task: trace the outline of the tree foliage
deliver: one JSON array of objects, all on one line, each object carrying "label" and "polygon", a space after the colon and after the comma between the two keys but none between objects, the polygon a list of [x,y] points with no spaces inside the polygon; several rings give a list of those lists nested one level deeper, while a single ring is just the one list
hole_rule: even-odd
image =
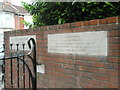
[{"label": "tree foliage", "polygon": [[120,16],[120,3],[118,2],[35,2],[31,4],[28,4],[24,2],[23,5],[28,12],[32,15],[33,15],[33,22],[35,27],[39,26],[50,25],[60,24],[73,22],[78,21],[83,21],[87,20],[98,19],[105,18],[113,16]]}]

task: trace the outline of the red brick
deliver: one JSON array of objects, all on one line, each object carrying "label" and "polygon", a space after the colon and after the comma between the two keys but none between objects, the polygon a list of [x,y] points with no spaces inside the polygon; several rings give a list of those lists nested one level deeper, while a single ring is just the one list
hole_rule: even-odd
[{"label": "red brick", "polygon": [[70,27],[70,23],[67,23],[59,25],[59,29],[71,28]]},{"label": "red brick", "polygon": [[84,85],[84,83],[82,82],[76,81],[76,88],[84,88],[88,86],[89,85]]},{"label": "red brick", "polygon": [[107,20],[105,19],[99,19],[99,24],[106,24]]},{"label": "red brick", "polygon": [[14,16],[16,24],[15,22],[15,29],[18,30],[19,29],[23,29],[24,28],[24,24],[20,21],[25,19],[23,17],[15,16]]},{"label": "red brick", "polygon": [[[57,32],[56,30],[51,30],[50,29],[49,34],[53,34]],[[43,38],[46,39],[47,39],[47,34],[44,34]]]},{"label": "red brick", "polygon": [[95,67],[105,67],[104,63],[98,62],[93,62],[89,61],[91,62],[87,61],[86,66]]},{"label": "red brick", "polygon": [[104,75],[96,74],[94,77],[94,79],[105,81],[110,81],[110,77],[106,75]]},{"label": "red brick", "polygon": [[88,79],[88,81],[91,85],[98,86],[98,84],[97,80],[96,80],[92,78],[93,79]]},{"label": "red brick", "polygon": [[76,23],[70,23],[70,27],[72,28],[76,27]]},{"label": "red brick", "polygon": [[[65,83],[64,88],[69,88],[67,87],[71,88],[75,88],[74,87],[73,83],[72,85],[68,84],[66,84]],[[64,90],[63,87],[62,89]],[[60,87],[61,89],[61,86]]]},{"label": "red brick", "polygon": [[93,62],[95,63],[90,66],[93,67],[98,67],[105,68],[105,63],[101,62]]},{"label": "red brick", "polygon": [[107,58],[108,62],[114,63],[118,63],[120,58],[120,57],[109,57]]},{"label": "red brick", "polygon": [[[48,43],[48,40],[46,39],[41,41],[43,42],[41,43]],[[46,37],[46,36],[45,35],[45,37]]]},{"label": "red brick", "polygon": [[52,26],[48,26],[49,30],[54,30],[58,29],[58,25],[50,25]]},{"label": "red brick", "polygon": [[[100,86],[106,88],[107,88],[107,82],[103,81],[97,81],[99,87]],[[98,90],[99,90],[99,89],[98,88]],[[103,90],[104,90],[104,89],[103,88]]]},{"label": "red brick", "polygon": [[83,22],[76,22],[76,26],[79,27],[83,26]]},{"label": "red brick", "polygon": [[47,62],[46,66],[47,65],[57,67],[62,67],[62,64],[53,62]]},{"label": "red brick", "polygon": [[88,61],[84,61],[80,60],[81,61],[76,61],[75,64],[78,65],[84,65],[85,66],[87,62]]},{"label": "red brick", "polygon": [[109,37],[108,42],[111,43],[120,43],[120,37]]},{"label": "red brick", "polygon": [[108,74],[106,69],[100,68],[99,68],[97,72],[97,73],[102,74],[108,75],[106,74]]},{"label": "red brick", "polygon": [[74,69],[74,65],[64,64],[61,66],[66,69],[72,69],[73,70]]},{"label": "red brick", "polygon": [[105,67],[108,67],[108,69],[112,69],[117,70],[119,69],[120,70],[119,66],[120,66],[119,64],[115,63],[109,63],[105,65],[107,66]]},{"label": "red brick", "polygon": [[37,51],[40,52],[47,52],[47,48],[38,48]]},{"label": "red brick", "polygon": [[118,20],[117,17],[109,17],[107,21],[107,23],[117,23]]},{"label": "red brick", "polygon": [[120,21],[120,17],[118,17],[118,24]]},{"label": "red brick", "polygon": [[89,26],[90,25],[90,21],[83,21],[83,26]]},{"label": "red brick", "polygon": [[[81,71],[77,71],[77,69],[75,75],[79,77],[87,77],[88,79],[89,76],[93,77],[94,75],[94,74],[89,72],[85,72],[83,71],[82,73],[82,69],[81,67]],[[77,79],[77,78],[76,77],[76,79]]]},{"label": "red brick", "polygon": [[[32,35],[34,34],[38,36],[36,38],[37,40],[37,59],[38,63],[40,63],[45,64],[46,68],[45,66],[46,71],[44,75],[38,75],[42,78],[38,81],[42,83],[39,83],[40,86],[40,84],[43,85],[45,87],[57,87],[55,88],[62,87],[67,87],[67,86],[76,88],[77,87],[87,87],[91,88],[110,87],[114,87],[116,82],[116,86],[118,82],[117,80],[118,78],[118,69],[120,69],[118,65],[120,57],[118,57],[119,52],[118,54],[119,44],[119,35],[120,31],[118,29],[118,25],[114,19],[115,19],[113,16],[112,20],[113,19],[111,22],[110,19],[111,17],[106,20],[106,19],[93,20],[89,21],[83,21],[83,26],[87,26],[85,27],[80,27],[82,26],[82,22],[70,23],[65,24],[48,26],[35,28],[29,30],[15,31],[9,32],[5,34],[5,43],[7,43],[6,51],[5,53],[7,56],[9,50],[9,46],[8,45],[10,36]],[[49,34],[68,33],[74,32],[74,33],[78,32],[95,31],[104,31],[108,31],[108,55],[107,57],[95,56],[87,56],[75,55],[69,54],[71,55],[52,53],[48,53],[47,50],[47,45],[48,47],[47,40],[47,35]],[[7,66],[5,67],[6,71],[5,71],[7,75],[6,74],[7,79],[6,86],[9,86],[10,78],[10,66]],[[16,63],[14,63],[14,67],[13,71],[16,72]],[[16,80],[17,80],[17,73],[14,74]],[[8,65],[10,65],[9,59],[8,62],[5,63]],[[100,24],[99,26],[88,26],[91,25],[97,25]],[[27,80],[26,81],[26,87],[28,87]],[[108,22],[112,24],[106,24],[106,22]],[[119,17],[116,17],[116,19],[119,19]],[[81,77],[80,79],[76,77]],[[31,64],[28,65],[32,66]],[[22,75],[22,73],[21,74],[20,78]],[[16,83],[18,81],[14,82]],[[21,84],[23,83],[21,82],[20,82]],[[17,86],[18,85],[14,86],[17,87]],[[71,24],[71,28],[70,26]],[[22,68],[21,71],[22,72]],[[59,81],[59,85],[58,83]]]},{"label": "red brick", "polygon": [[87,27],[82,28],[84,27],[77,27],[73,29],[73,33],[82,32],[83,32],[87,31]]},{"label": "red brick", "polygon": [[85,67],[84,66],[83,71],[87,71],[88,72],[101,74],[107,75],[107,70],[105,69],[97,68],[89,67]]},{"label": "red brick", "polygon": [[119,82],[119,77],[111,77],[110,79],[110,83],[114,83],[118,84]]},{"label": "red brick", "polygon": [[90,25],[98,25],[99,24],[98,20],[90,20]]},{"label": "red brick", "polygon": [[118,76],[118,70],[107,70],[107,74],[111,76]]},{"label": "red brick", "polygon": [[98,61],[98,57],[86,56],[81,56],[79,55],[75,58],[78,59],[86,60],[93,61]]},{"label": "red brick", "polygon": [[[44,34],[48,34],[49,33],[49,31],[45,31],[43,32]],[[42,31],[41,31],[42,32]],[[42,33],[41,33],[42,34]]]},{"label": "red brick", "polygon": [[[62,80],[66,79],[70,79],[73,80],[75,78],[71,75],[59,72],[55,72],[54,70],[50,70],[46,72],[49,72],[46,74],[48,74],[54,77],[64,79]],[[47,68],[50,69],[50,67]]]},{"label": "red brick", "polygon": [[44,57],[44,60],[48,61],[52,61],[61,63],[72,64],[74,62],[72,60],[68,60],[63,58],[64,59],[58,58],[46,57]]},{"label": "red brick", "polygon": [[111,50],[119,50],[120,48],[120,44],[110,44],[108,48]]},{"label": "red brick", "polygon": [[77,81],[81,82],[85,82],[83,83],[88,82],[89,83],[87,78],[79,77],[77,77]]},{"label": "red brick", "polygon": [[120,51],[109,51],[108,56],[120,56]]},{"label": "red brick", "polygon": [[120,36],[120,31],[118,30],[114,30],[116,31],[110,31],[108,32],[108,36]]},{"label": "red brick", "polygon": [[117,84],[107,83],[107,87],[110,88],[118,88],[118,85]]},{"label": "red brick", "polygon": [[70,33],[74,31],[71,29],[64,29],[62,33]]},{"label": "red brick", "polygon": [[48,30],[48,26],[43,26],[39,28],[41,29],[39,30]]}]

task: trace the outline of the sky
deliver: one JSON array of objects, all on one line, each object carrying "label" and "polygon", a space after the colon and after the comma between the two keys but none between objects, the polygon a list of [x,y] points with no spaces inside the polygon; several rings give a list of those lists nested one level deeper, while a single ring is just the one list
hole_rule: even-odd
[{"label": "sky", "polygon": [[30,0],[11,0],[12,4],[21,6],[21,2],[23,1],[29,3],[32,1]]},{"label": "sky", "polygon": [[[31,3],[32,0],[11,0],[12,4],[16,5],[21,6],[21,2],[23,1],[29,3]],[[0,0],[1,3],[3,0]]]}]

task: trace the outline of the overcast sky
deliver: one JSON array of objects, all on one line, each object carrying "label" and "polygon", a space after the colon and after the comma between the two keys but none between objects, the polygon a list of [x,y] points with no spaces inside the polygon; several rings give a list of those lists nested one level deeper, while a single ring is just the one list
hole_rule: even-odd
[{"label": "overcast sky", "polygon": [[[12,4],[21,6],[21,1],[23,1],[29,3],[33,0],[11,0]],[[1,3],[3,0],[0,0]]]},{"label": "overcast sky", "polygon": [[21,2],[23,1],[29,3],[32,1],[30,0],[11,0],[12,4],[21,6]]}]

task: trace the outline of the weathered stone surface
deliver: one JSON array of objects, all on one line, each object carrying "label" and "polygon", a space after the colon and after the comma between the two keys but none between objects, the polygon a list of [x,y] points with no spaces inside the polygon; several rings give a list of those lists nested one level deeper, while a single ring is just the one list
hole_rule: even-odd
[{"label": "weathered stone surface", "polygon": [[36,42],[36,35],[29,35],[25,36],[16,36],[8,38],[10,39],[10,44],[13,44],[13,50],[16,50],[17,49],[16,44],[19,44],[19,50],[23,50],[23,48],[22,44],[25,44],[25,50],[29,50],[28,43],[27,42],[30,38],[34,38]]},{"label": "weathered stone surface", "polygon": [[56,53],[71,54],[89,55],[107,56],[107,32],[105,31],[94,31],[90,32],[86,32],[72,33],[56,34],[49,34],[48,37],[48,52],[52,53]]}]

